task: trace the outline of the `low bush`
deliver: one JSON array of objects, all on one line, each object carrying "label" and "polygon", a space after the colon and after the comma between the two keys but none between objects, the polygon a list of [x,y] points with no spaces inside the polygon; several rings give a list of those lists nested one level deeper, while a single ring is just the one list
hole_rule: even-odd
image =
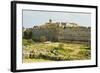
[{"label": "low bush", "polygon": [[31,39],[22,39],[22,44],[25,46],[29,45],[34,43],[35,42]]}]

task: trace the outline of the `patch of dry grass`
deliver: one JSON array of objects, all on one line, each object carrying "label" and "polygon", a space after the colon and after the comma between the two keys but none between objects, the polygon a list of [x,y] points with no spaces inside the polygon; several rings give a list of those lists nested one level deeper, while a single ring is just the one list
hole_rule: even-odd
[{"label": "patch of dry grass", "polygon": [[[41,43],[37,42],[39,43],[31,43],[31,44],[24,47],[23,50],[23,54],[24,52],[23,57],[23,61],[24,63],[37,62],[52,61],[60,61],[75,60],[81,60],[90,59],[91,57],[91,53],[90,53],[91,51],[89,46],[81,43],[67,43],[55,42],[45,43]],[[30,54],[28,56],[28,58],[25,58],[26,53]]]}]

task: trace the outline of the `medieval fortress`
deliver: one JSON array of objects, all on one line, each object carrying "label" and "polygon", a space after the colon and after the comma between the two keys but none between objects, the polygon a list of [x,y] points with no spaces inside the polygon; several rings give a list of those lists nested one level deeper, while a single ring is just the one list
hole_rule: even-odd
[{"label": "medieval fortress", "polygon": [[81,26],[75,23],[67,22],[53,22],[50,18],[49,22],[43,24],[38,26],[34,26],[32,29],[32,35],[33,35],[32,39],[37,40],[41,39],[39,38],[43,36],[48,40],[46,41],[90,41],[91,39],[91,28],[89,27]]}]

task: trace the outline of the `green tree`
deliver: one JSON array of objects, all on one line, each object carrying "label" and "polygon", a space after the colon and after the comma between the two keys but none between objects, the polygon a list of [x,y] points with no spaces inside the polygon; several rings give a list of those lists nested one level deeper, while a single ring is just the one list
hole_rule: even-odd
[{"label": "green tree", "polygon": [[32,29],[27,29],[24,31],[24,35],[23,38],[28,39],[32,39]]}]

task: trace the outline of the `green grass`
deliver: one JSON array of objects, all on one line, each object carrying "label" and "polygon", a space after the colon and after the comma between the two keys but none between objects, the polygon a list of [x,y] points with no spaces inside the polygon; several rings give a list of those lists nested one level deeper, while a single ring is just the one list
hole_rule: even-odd
[{"label": "green grass", "polygon": [[[89,46],[89,45],[84,44],[80,43],[68,43],[56,42],[44,43],[46,42],[41,43],[43,42],[32,42],[34,41],[24,39],[23,44],[24,48],[23,49],[24,56],[23,54],[23,61],[24,63],[37,62],[52,61],[60,61],[75,60],[83,60],[90,59],[91,57],[91,50]],[[29,53],[29,55],[25,54],[28,53]]]}]

